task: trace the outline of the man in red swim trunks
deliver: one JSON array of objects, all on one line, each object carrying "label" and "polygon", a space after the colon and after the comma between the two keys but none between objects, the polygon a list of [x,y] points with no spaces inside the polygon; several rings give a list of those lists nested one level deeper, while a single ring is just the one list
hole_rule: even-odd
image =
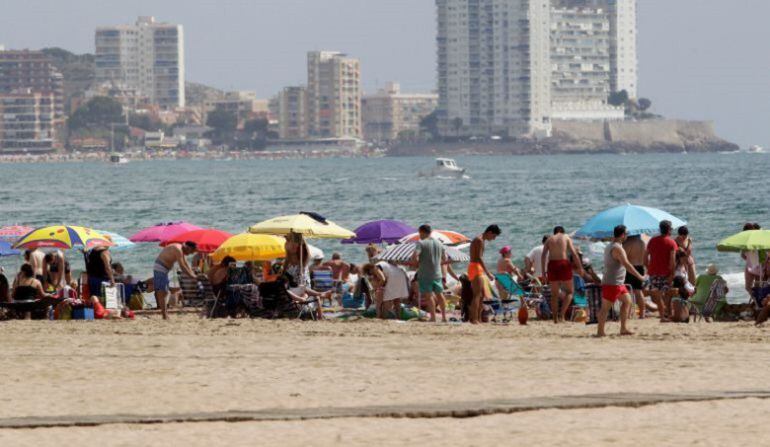
[{"label": "man in red swim trunks", "polygon": [[[570,253],[576,262],[578,272],[581,276],[585,273],[583,269],[581,260],[570,237],[565,234],[565,229],[561,226],[557,226],[554,230],[554,234],[545,242],[541,260],[541,266],[550,286],[551,292],[551,311],[555,323],[564,322],[572,300],[574,291],[573,282],[573,265],[569,258]],[[564,293],[562,298],[562,289]]]},{"label": "man in red swim trunks", "polygon": [[623,224],[614,228],[613,239],[604,251],[604,273],[602,283],[602,306],[598,318],[598,337],[606,337],[605,326],[608,313],[611,307],[619,300],[621,301],[621,323],[620,334],[623,336],[634,335],[627,327],[627,321],[629,317],[632,302],[631,293],[625,285],[627,273],[644,283],[644,278],[629,261],[622,244],[627,240],[627,229]]}]

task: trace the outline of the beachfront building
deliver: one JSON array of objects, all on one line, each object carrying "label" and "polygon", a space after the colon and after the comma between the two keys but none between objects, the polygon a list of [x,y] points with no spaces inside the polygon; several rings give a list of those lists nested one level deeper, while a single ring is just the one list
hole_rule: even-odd
[{"label": "beachfront building", "polygon": [[389,141],[408,136],[415,136],[419,134],[421,120],[436,109],[438,102],[438,94],[424,94],[402,93],[398,83],[388,83],[385,88],[380,90],[375,94],[363,96],[362,105],[363,130],[365,139],[372,141]]},{"label": "beachfront building", "polygon": [[359,60],[338,52],[322,51],[312,51],[307,54],[307,125],[309,138],[362,138],[361,89],[360,64]]},{"label": "beachfront building", "polygon": [[285,87],[279,95],[279,110],[278,114],[279,128],[279,136],[281,140],[304,140],[308,138],[308,124],[307,113],[308,109],[307,98],[307,89],[301,86]]},{"label": "beachfront building", "polygon": [[57,117],[57,96],[52,92],[45,93],[26,88],[0,94],[0,154],[37,153],[49,152],[56,148],[55,140]]},{"label": "beachfront building", "polygon": [[136,24],[99,27],[95,33],[96,59],[95,75],[97,83],[113,83],[125,89],[136,90],[149,99],[151,103],[166,108],[185,107],[184,33],[181,25],[156,22],[155,17],[139,17]]},{"label": "beachfront building", "polygon": [[438,15],[438,47],[439,129],[444,136],[549,136],[553,119],[588,120],[623,119],[623,110],[606,105],[611,91],[626,89],[633,98],[636,94],[636,17],[635,0],[436,0]]},{"label": "beachfront building", "polygon": [[53,64],[51,58],[41,51],[19,50],[15,51],[11,50],[6,51],[0,50],[0,94],[7,94],[18,91],[31,91],[46,96],[50,94],[54,96],[55,125],[64,121],[64,109],[63,76]]}]

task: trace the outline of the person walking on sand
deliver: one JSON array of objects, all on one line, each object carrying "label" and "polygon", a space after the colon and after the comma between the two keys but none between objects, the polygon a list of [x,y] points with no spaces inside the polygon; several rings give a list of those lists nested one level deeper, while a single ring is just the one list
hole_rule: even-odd
[{"label": "person walking on sand", "polygon": [[[625,241],[622,244],[628,260],[641,275],[645,275],[644,260],[645,260],[646,244],[641,236],[627,236]],[[639,318],[644,320],[646,312],[646,302],[643,291],[644,287],[644,282],[639,280],[628,270],[625,283],[632,287],[632,292],[636,302],[639,312]],[[633,307],[629,309],[632,311]]]},{"label": "person walking on sand", "polygon": [[483,259],[486,242],[495,240],[501,233],[500,228],[496,225],[490,225],[482,234],[474,238],[471,244],[470,253],[471,262],[469,264],[467,273],[473,289],[473,300],[470,307],[470,317],[469,319],[471,324],[479,324],[481,321],[484,299],[487,298],[488,284],[494,281],[494,277],[487,268]]},{"label": "person walking on sand", "polygon": [[614,238],[604,251],[604,273],[602,281],[602,306],[598,316],[598,337],[606,337],[605,327],[607,316],[610,309],[617,301],[621,301],[621,319],[620,336],[634,335],[627,327],[632,301],[631,295],[625,284],[627,274],[630,274],[641,282],[645,281],[643,275],[639,273],[629,260],[622,244],[627,240],[627,229],[623,224],[614,228]]},{"label": "person walking on sand", "polygon": [[153,271],[153,283],[155,296],[157,304],[160,309],[164,320],[168,319],[166,302],[170,289],[169,272],[171,272],[175,264],[178,264],[183,273],[193,279],[198,278],[190,267],[185,257],[193,254],[197,252],[197,245],[193,242],[188,241],[183,244],[176,243],[167,245],[160,253],[154,262]]},{"label": "person walking on sand", "polygon": [[650,282],[650,294],[653,300],[658,307],[661,322],[669,322],[668,312],[670,308],[671,290],[676,268],[676,256],[678,249],[677,243],[670,237],[672,230],[672,225],[670,221],[664,220],[659,224],[660,235],[652,238],[648,244],[645,258],[645,262]]},{"label": "person walking on sand", "polygon": [[[565,229],[561,226],[556,226],[553,233],[545,243],[541,259],[541,268],[551,288],[551,311],[555,323],[564,322],[572,300],[574,291],[573,278],[573,266],[570,260],[570,253],[576,262],[579,276],[585,275],[580,258],[571,238],[565,234]],[[562,291],[564,291],[564,298],[562,299]]]},{"label": "person walking on sand", "polygon": [[436,322],[436,303],[442,299],[439,295],[443,293],[443,270],[442,266],[447,263],[447,259],[445,249],[442,243],[430,237],[432,232],[431,225],[422,225],[419,229],[419,234],[420,240],[416,243],[414,252],[412,256],[412,266],[417,268],[417,275],[421,302],[426,304],[429,313],[431,322]]}]

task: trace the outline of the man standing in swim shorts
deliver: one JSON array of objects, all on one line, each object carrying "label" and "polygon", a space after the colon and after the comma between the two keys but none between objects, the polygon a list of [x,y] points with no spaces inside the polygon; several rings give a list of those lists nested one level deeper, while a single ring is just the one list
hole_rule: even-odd
[{"label": "man standing in swim shorts", "polygon": [[483,302],[487,295],[487,279],[491,282],[494,278],[487,268],[483,259],[485,246],[485,242],[495,240],[501,233],[500,228],[496,225],[490,225],[482,234],[478,236],[472,241],[470,251],[471,262],[468,267],[468,277],[471,282],[473,293],[473,300],[470,306],[470,314],[469,319],[471,324],[480,324],[482,316]]},{"label": "man standing in swim shorts", "polygon": [[[554,230],[554,234],[546,240],[541,258],[541,267],[551,288],[551,311],[555,323],[564,322],[572,300],[574,291],[573,278],[573,265],[568,256],[572,255],[572,259],[576,260],[579,275],[583,276],[585,274],[578,254],[570,237],[565,234],[565,229],[561,226],[557,226]],[[565,297],[562,300],[562,289]]]},{"label": "man standing in swim shorts", "polygon": [[168,319],[166,303],[166,299],[169,293],[169,273],[173,268],[175,264],[178,264],[183,273],[193,279],[198,278],[187,262],[185,257],[193,254],[197,252],[197,245],[193,242],[187,242],[184,244],[175,243],[167,246],[163,249],[156,259],[153,268],[153,284],[155,296],[157,304],[161,311],[164,320]]},{"label": "man standing in swim shorts", "polygon": [[[636,236],[628,236],[622,244],[628,260],[641,275],[645,275],[646,271],[644,267],[644,263],[646,250],[646,244],[640,235]],[[639,311],[639,318],[644,320],[646,312],[646,301],[644,295],[644,283],[628,271],[625,283],[632,287],[632,292],[636,302],[637,307]]]},{"label": "man standing in swim shorts", "polygon": [[678,244],[670,237],[672,230],[672,225],[670,221],[665,220],[659,223],[660,235],[651,239],[647,246],[645,262],[650,281],[650,294],[659,311],[661,322],[670,322],[669,313],[671,298],[671,288],[675,272],[676,260],[676,254],[678,250]]},{"label": "man standing in swim shorts", "polygon": [[428,225],[422,225],[419,229],[420,240],[416,244],[414,253],[412,259],[412,265],[417,268],[417,277],[421,301],[427,304],[427,309],[431,316],[431,322],[436,322],[436,304],[441,298],[439,295],[443,293],[443,271],[442,267],[446,262],[446,256],[445,249],[442,243],[435,239],[431,238],[432,228]]},{"label": "man standing in swim shorts", "polygon": [[598,318],[598,337],[605,337],[605,323],[610,309],[619,299],[621,303],[621,313],[620,318],[621,322],[620,335],[624,336],[633,334],[627,327],[632,301],[631,295],[625,284],[627,275],[631,275],[641,283],[644,279],[643,275],[639,273],[629,260],[622,244],[627,240],[627,229],[623,224],[614,228],[614,238],[604,251],[604,273],[602,283],[602,306]]}]

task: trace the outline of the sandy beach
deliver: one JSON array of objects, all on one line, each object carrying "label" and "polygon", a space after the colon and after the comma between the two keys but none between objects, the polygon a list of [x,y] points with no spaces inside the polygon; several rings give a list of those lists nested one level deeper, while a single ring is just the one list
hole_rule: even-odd
[{"label": "sandy beach", "polygon": [[[65,417],[75,420],[90,416],[108,420],[115,415],[191,415],[216,412],[275,410],[287,412],[334,408],[363,409],[371,406],[436,404],[450,406],[457,403],[609,393],[691,393],[764,390],[763,378],[770,355],[766,342],[769,329],[756,329],[750,323],[662,325],[654,321],[633,322],[638,335],[632,338],[592,339],[594,329],[579,324],[556,327],[549,323],[480,327],[366,321],[305,323],[281,321],[207,321],[191,316],[180,316],[168,323],[149,317],[133,322],[3,322],[0,327],[4,376],[0,425],[14,418]],[[354,417],[298,421],[222,422],[105,425],[101,426],[24,429],[0,429],[1,445],[169,445],[253,445],[256,439],[260,444],[301,445],[363,444],[482,445],[509,441],[569,445],[588,443],[628,445],[644,440],[649,444],[707,445],[746,444],[765,431],[762,413],[770,408],[770,400],[742,399],[658,404],[636,408],[554,409],[460,419],[443,418],[431,419]]]}]

